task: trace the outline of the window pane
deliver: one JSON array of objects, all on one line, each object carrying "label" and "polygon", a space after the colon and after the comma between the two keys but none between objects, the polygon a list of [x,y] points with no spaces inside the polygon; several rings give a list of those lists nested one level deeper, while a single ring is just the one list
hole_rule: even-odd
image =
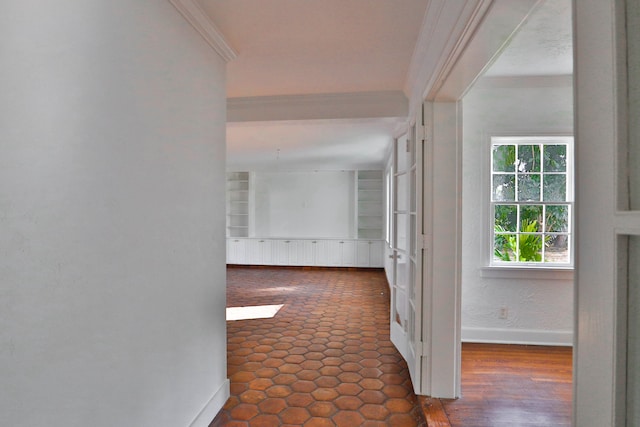
[{"label": "window pane", "polygon": [[520,231],[525,232],[542,232],[543,205],[526,205],[521,207],[521,214],[520,218],[521,224]]},{"label": "window pane", "polygon": [[511,174],[499,174],[493,176],[493,201],[515,201],[515,175]]},{"label": "window pane", "polygon": [[408,146],[407,135],[404,135],[397,139],[397,146],[396,148],[397,152],[397,156],[396,171],[399,173],[407,171],[408,156],[407,152]]},{"label": "window pane", "polygon": [[571,153],[571,146],[567,145],[567,138],[546,139],[550,144],[539,143],[540,139],[530,138],[506,138],[494,137],[492,141],[491,149],[492,209],[493,252],[492,257],[494,263],[536,263],[569,264],[571,260],[570,247],[570,225],[571,205],[566,197],[572,197],[567,187],[570,182],[571,161],[568,157]]},{"label": "window pane", "polygon": [[566,201],[566,175],[557,175],[544,175],[544,201],[557,202]]},{"label": "window pane", "polygon": [[396,177],[396,210],[401,211],[406,211],[408,207],[407,199],[408,183],[408,178],[406,174],[401,174]]},{"label": "window pane", "polygon": [[568,228],[569,224],[568,222],[569,216],[569,205],[552,205],[546,207],[545,227],[545,231],[550,232],[568,232]]},{"label": "window pane", "polygon": [[570,263],[569,250],[569,236],[564,234],[560,235],[556,235],[546,236],[545,241],[546,246],[545,251],[545,262],[558,263]]},{"label": "window pane", "polygon": [[544,145],[544,172],[566,172],[566,145]]},{"label": "window pane", "polygon": [[516,248],[517,236],[513,234],[500,234],[496,233],[494,236],[494,261],[516,261]]},{"label": "window pane", "polygon": [[542,262],[542,235],[538,234],[519,234],[519,261],[524,262]]},{"label": "window pane", "polygon": [[518,148],[518,172],[540,172],[540,145],[520,145]]},{"label": "window pane", "polygon": [[493,145],[493,172],[515,172],[515,145]]},{"label": "window pane", "polygon": [[532,174],[528,175],[518,175],[518,201],[540,201],[540,174]]},{"label": "window pane", "polygon": [[395,217],[396,219],[396,248],[406,251],[408,250],[407,231],[408,233],[407,226],[407,214],[401,213],[397,213]]},{"label": "window pane", "polygon": [[496,232],[513,232],[517,231],[517,205],[496,205],[494,209],[494,213],[495,217],[494,227]]}]

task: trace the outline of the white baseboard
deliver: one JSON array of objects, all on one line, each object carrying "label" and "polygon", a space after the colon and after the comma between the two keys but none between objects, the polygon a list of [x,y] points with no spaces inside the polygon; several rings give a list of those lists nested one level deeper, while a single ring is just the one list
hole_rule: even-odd
[{"label": "white baseboard", "polygon": [[461,331],[461,342],[490,343],[509,344],[545,345],[560,346],[573,346],[573,333],[569,331],[555,331],[514,329],[490,328],[467,328],[463,327]]},{"label": "white baseboard", "polygon": [[227,378],[224,382],[214,394],[204,407],[189,426],[190,427],[208,427],[230,396],[230,382]]}]

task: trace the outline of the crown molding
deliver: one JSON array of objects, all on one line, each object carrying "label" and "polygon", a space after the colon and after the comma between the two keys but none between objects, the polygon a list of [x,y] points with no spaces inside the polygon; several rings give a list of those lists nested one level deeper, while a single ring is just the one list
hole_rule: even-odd
[{"label": "crown molding", "polygon": [[444,5],[444,2],[440,0],[430,0],[427,5],[421,26],[409,66],[404,88],[406,95],[410,97],[415,93],[415,88],[420,86],[420,78],[428,64],[428,53],[434,38],[433,36],[436,28],[436,23]]},{"label": "crown molding", "polygon": [[469,0],[454,2],[443,0],[430,0],[428,4],[409,67],[404,89],[410,100],[410,110],[412,114],[421,104],[424,99],[423,93],[428,92],[442,74],[447,65],[453,60],[458,53],[460,44],[477,26],[484,11],[493,0]]},{"label": "crown molding", "polygon": [[168,0],[196,30],[215,51],[220,56],[227,62],[236,58],[237,54],[226,41],[223,35],[217,28],[196,0]]},{"label": "crown molding", "polygon": [[494,0],[479,0],[473,4],[467,3],[468,9],[467,14],[464,19],[458,22],[460,30],[454,39],[452,36],[449,41],[449,45],[448,54],[441,57],[437,72],[432,75],[428,83],[423,89],[424,91],[422,95],[424,99],[430,99],[434,97],[434,93],[438,91],[451,72],[470,41],[474,36],[479,26],[484,22],[484,18],[493,3]]},{"label": "crown molding", "polygon": [[444,0],[430,0],[425,15],[409,68],[404,89],[409,99],[410,114],[414,113],[424,100],[435,101],[454,101],[459,100],[499,55],[522,24],[542,0],[467,0],[455,3]]},{"label": "crown molding", "polygon": [[449,53],[440,70],[423,94],[424,98],[433,101],[441,101],[450,102],[460,100],[500,55],[523,24],[544,0],[480,0],[455,46]]}]

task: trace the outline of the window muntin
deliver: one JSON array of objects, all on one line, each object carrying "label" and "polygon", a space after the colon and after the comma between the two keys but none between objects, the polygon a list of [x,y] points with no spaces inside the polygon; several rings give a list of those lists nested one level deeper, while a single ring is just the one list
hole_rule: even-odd
[{"label": "window muntin", "polygon": [[491,265],[510,265],[567,266],[572,263],[571,245],[572,241],[571,225],[573,202],[573,167],[572,163],[573,139],[569,137],[493,137],[491,144]]}]

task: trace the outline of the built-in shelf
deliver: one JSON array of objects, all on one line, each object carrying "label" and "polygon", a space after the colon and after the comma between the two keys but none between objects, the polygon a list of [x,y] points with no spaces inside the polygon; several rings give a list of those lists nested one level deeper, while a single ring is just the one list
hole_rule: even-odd
[{"label": "built-in shelf", "polygon": [[227,174],[227,237],[248,237],[249,233],[249,172],[231,172]]},{"label": "built-in shelf", "polygon": [[357,173],[357,235],[358,239],[381,239],[383,228],[383,200],[384,190],[383,171],[379,170],[359,170]]},{"label": "built-in shelf", "polygon": [[[354,204],[356,226],[354,235],[348,237],[359,239],[381,240],[383,236],[384,224],[384,174],[382,170],[361,170],[353,172],[356,185],[355,199],[350,202]],[[227,177],[227,238],[246,238],[253,235],[254,231],[253,204],[253,180],[254,174],[249,172],[228,172]]]}]

